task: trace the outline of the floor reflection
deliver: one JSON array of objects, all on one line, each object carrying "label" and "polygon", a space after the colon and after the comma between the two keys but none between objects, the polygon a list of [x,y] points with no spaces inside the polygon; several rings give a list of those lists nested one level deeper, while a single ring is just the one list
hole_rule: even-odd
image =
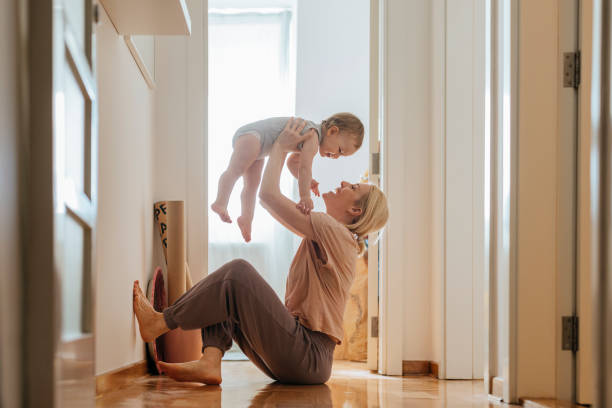
[{"label": "floor reflection", "polygon": [[323,407],[321,408],[333,407],[332,400],[332,394],[330,388],[327,384],[302,386],[294,385],[285,385],[277,383],[272,383],[259,390],[251,401],[249,407],[293,407],[297,406],[312,407]]},{"label": "floor reflection", "polygon": [[439,381],[429,377],[386,377],[366,371],[364,364],[345,362],[335,362],[332,378],[326,384],[313,386],[284,385],[272,382],[249,362],[235,361],[223,362],[223,382],[221,386],[212,387],[189,383],[177,383],[165,377],[151,377],[138,380],[124,388],[98,397],[96,403],[97,407],[257,407],[396,407],[404,406],[417,407],[487,407],[499,405],[493,401],[489,401],[483,391],[483,381]]}]

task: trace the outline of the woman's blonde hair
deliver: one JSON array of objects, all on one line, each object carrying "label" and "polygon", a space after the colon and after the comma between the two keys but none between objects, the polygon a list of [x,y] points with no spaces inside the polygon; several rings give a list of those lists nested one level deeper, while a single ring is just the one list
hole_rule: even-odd
[{"label": "woman's blonde hair", "polygon": [[348,133],[352,135],[354,139],[356,149],[360,148],[362,144],[364,136],[364,126],[360,119],[351,113],[345,112],[337,113],[331,116],[322,122],[322,125],[327,129],[332,126],[338,127],[339,131]]},{"label": "woman's blonde hair", "polygon": [[365,194],[356,204],[362,209],[362,214],[346,227],[354,234],[357,235],[360,256],[364,253],[365,249],[364,239],[370,234],[382,229],[386,223],[389,215],[386,196],[378,187],[371,185],[369,192]]}]

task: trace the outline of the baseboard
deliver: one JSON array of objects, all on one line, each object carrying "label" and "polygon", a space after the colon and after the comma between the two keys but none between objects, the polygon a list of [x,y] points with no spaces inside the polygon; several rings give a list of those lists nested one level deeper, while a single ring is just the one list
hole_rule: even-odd
[{"label": "baseboard", "polygon": [[109,372],[96,376],[96,395],[100,395],[120,388],[130,383],[136,379],[144,376],[148,373],[146,360],[140,361]]},{"label": "baseboard", "polygon": [[580,407],[579,405],[575,405],[570,402],[564,401],[559,401],[554,399],[536,398],[532,399],[528,398],[518,400],[524,407],[531,408],[567,408]]},{"label": "baseboard", "polygon": [[431,375],[436,378],[439,378],[439,364],[436,362],[431,361],[430,363]]},{"label": "baseboard", "polygon": [[403,360],[402,363],[402,376],[413,375],[431,375],[438,378],[438,363],[430,361],[407,361]]}]

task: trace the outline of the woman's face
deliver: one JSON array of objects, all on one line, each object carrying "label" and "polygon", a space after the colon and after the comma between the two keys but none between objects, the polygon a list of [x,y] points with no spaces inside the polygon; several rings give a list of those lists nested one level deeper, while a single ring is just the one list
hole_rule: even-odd
[{"label": "woman's face", "polygon": [[[356,184],[352,184],[345,181],[342,181],[340,186],[334,190],[323,194],[322,196],[324,200],[326,207],[328,213],[336,218],[341,222],[348,224],[352,223],[352,219],[361,214],[362,210],[361,208],[357,207],[357,204],[364,195],[369,192],[371,185],[362,183]],[[340,217],[343,219],[338,219]]]}]

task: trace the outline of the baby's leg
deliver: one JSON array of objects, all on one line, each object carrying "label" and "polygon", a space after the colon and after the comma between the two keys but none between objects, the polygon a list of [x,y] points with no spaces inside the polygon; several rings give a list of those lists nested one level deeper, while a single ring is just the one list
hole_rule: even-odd
[{"label": "baby's leg", "polygon": [[217,213],[224,222],[232,223],[227,210],[228,202],[233,188],[238,178],[244,174],[257,158],[261,150],[259,135],[249,133],[241,136],[236,140],[233,153],[227,169],[221,176],[219,180],[217,198],[210,208]]},{"label": "baby's leg", "polygon": [[251,239],[251,227],[254,214],[254,209],[258,188],[261,181],[261,177],[264,163],[263,159],[257,160],[248,168],[243,177],[244,185],[241,197],[242,214],[237,221],[244,239],[248,243]]}]

